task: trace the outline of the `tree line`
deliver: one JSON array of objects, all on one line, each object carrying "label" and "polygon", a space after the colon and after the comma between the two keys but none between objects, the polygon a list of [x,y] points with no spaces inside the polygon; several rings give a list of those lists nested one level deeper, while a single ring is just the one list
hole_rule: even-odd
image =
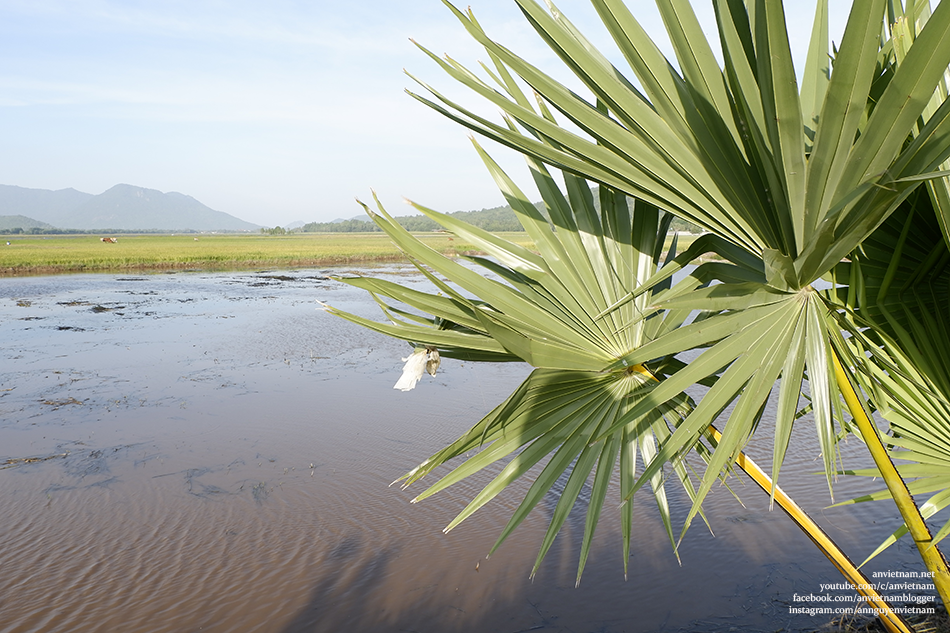
[{"label": "tree line", "polygon": [[[509,205],[474,211],[459,211],[448,215],[482,229],[493,232],[523,232],[524,230],[515,213]],[[302,232],[379,232],[380,228],[372,220],[352,219],[334,222],[310,222],[296,230]],[[444,230],[437,222],[423,215],[394,217],[396,222],[410,232],[431,232]],[[702,229],[696,225],[679,218],[674,218],[670,227],[671,231],[701,233]],[[263,234],[280,235],[290,232],[278,226],[273,229],[261,229]],[[542,214],[547,215],[542,201],[534,204]],[[596,207],[598,199],[595,194],[594,198]]]}]

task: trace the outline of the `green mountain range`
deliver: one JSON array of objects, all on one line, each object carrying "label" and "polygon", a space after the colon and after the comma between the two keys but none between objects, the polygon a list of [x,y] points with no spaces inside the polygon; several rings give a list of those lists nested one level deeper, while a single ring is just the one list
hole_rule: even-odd
[{"label": "green mountain range", "polygon": [[[55,191],[0,185],[0,216],[24,216],[28,219],[62,229],[92,230],[229,231],[255,231],[261,227],[225,213],[213,210],[190,196],[174,192],[164,193],[157,190],[123,184],[119,184],[98,195],[87,194],[73,189],[66,189]],[[11,225],[4,230],[18,228]]]},{"label": "green mountain range", "polygon": [[32,219],[23,215],[0,215],[0,232],[20,232],[31,229],[52,229],[52,225]]},{"label": "green mountain range", "polygon": [[[474,211],[459,211],[448,214],[487,231],[498,232],[521,232],[523,228],[509,205]],[[340,219],[329,222],[311,222],[296,230],[303,232],[375,232],[380,230],[372,221],[362,216],[349,219]],[[394,217],[396,221],[410,232],[422,232],[437,231],[443,228],[434,221],[423,215]],[[683,231],[700,234],[702,228],[675,217],[669,229],[676,231]],[[547,217],[542,203],[538,202],[534,205]],[[595,195],[595,207],[599,207],[599,201]]]}]

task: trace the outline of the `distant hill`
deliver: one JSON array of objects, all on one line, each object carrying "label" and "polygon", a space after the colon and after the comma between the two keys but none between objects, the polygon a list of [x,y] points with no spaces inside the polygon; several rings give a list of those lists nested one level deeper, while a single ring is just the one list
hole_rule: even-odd
[{"label": "distant hill", "polygon": [[186,229],[197,230],[228,230],[233,231],[256,230],[258,226],[222,212],[211,209],[190,196],[175,192],[165,193],[155,190],[123,184],[119,184],[87,201],[75,210],[71,220],[74,228],[161,229],[176,230]]},{"label": "distant hill", "polygon": [[225,213],[211,209],[190,196],[175,192],[165,193],[155,190],[120,183],[100,195],[87,194],[71,189],[53,191],[0,185],[0,214],[24,215],[63,229],[91,230],[96,229],[142,230],[254,231],[260,227]]},{"label": "distant hill", "polygon": [[[487,231],[498,232],[518,232],[524,230],[510,206],[509,205],[476,211],[461,211],[448,214],[454,217]],[[314,222],[303,225],[299,230],[305,232],[375,232],[381,230],[370,220],[359,216],[349,219],[340,219],[321,223]],[[395,216],[396,222],[410,232],[422,232],[437,231],[443,228],[425,215]],[[670,230],[700,233],[702,228],[679,218],[674,218],[671,224]],[[543,203],[534,203],[543,215],[547,216]],[[599,208],[599,200],[595,194],[594,198],[595,208]]]},{"label": "distant hill", "polygon": [[[510,206],[504,206],[476,211],[461,211],[449,214],[450,215],[486,230],[498,232],[517,231],[523,231],[522,227]],[[337,219],[331,222],[318,223],[314,222],[306,224],[299,230],[305,232],[373,232],[381,230],[370,220],[357,217],[350,219]],[[409,231],[418,232],[436,231],[443,228],[434,221],[423,215],[398,216],[394,219]]]},{"label": "distant hill", "polygon": [[71,188],[53,191],[48,190],[25,188],[16,186],[0,185],[0,215],[22,215],[55,226],[67,226],[65,223],[75,209],[95,196],[91,194],[84,193]]},{"label": "distant hill", "polygon": [[18,229],[22,230],[37,229],[46,229],[53,228],[51,225],[22,215],[0,215],[0,232],[10,232]]}]

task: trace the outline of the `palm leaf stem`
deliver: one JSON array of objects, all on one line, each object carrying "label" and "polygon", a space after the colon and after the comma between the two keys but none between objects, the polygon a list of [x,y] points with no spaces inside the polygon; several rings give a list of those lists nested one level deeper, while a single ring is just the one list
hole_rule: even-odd
[{"label": "palm leaf stem", "polygon": [[[910,633],[912,630],[899,614],[894,612],[892,608],[874,588],[872,583],[825,532],[801,507],[778,486],[774,486],[771,478],[750,458],[740,451],[735,463],[767,494],[774,494],[774,500],[790,518],[820,550],[877,612],[886,630],[890,633]],[[708,429],[714,441],[718,444],[722,434],[711,424]]]},{"label": "palm leaf stem", "polygon": [[857,426],[887,487],[899,510],[928,570],[933,573],[933,582],[944,604],[950,604],[950,571],[943,555],[933,543],[932,535],[924,520],[905,483],[888,455],[877,428],[870,419],[852,383],[843,367],[836,350],[831,353],[834,364],[836,381]]}]

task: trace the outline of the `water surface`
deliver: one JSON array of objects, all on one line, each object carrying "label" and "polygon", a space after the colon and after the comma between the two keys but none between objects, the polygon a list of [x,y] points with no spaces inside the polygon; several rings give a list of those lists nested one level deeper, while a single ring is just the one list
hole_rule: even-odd
[{"label": "water surface", "polygon": [[[359,328],[320,310],[317,300],[373,318],[382,318],[368,294],[327,279],[328,270],[32,277],[0,279],[0,465],[0,499],[0,631],[246,632],[391,631],[769,631],[821,624],[806,615],[788,614],[793,593],[819,592],[819,583],[841,581],[836,571],[778,509],[774,513],[751,483],[732,482],[744,506],[723,489],[713,490],[705,510],[714,534],[697,520],[675,558],[649,496],[638,497],[629,579],[624,581],[616,491],[608,499],[582,584],[573,587],[585,512],[575,510],[533,582],[527,578],[557,498],[547,498],[493,557],[484,558],[520,497],[504,494],[446,536],[441,530],[487,480],[466,481],[418,505],[408,503],[423,487],[403,491],[389,483],[468,428],[505,397],[530,370],[522,364],[482,365],[445,359],[440,373],[406,394],[392,390],[409,346]],[[861,560],[900,522],[890,502],[831,509],[825,478],[811,474],[822,468],[808,419],[797,428],[781,483],[855,559]],[[869,564],[867,570],[923,570],[915,552],[902,543]],[[842,480],[835,488],[838,500],[881,487],[866,480]],[[854,440],[842,450],[848,467],[865,466],[864,449]],[[406,269],[388,265],[373,273],[422,285]],[[770,448],[767,429],[749,449],[765,465]],[[689,500],[672,485],[668,492],[680,523]]]}]

